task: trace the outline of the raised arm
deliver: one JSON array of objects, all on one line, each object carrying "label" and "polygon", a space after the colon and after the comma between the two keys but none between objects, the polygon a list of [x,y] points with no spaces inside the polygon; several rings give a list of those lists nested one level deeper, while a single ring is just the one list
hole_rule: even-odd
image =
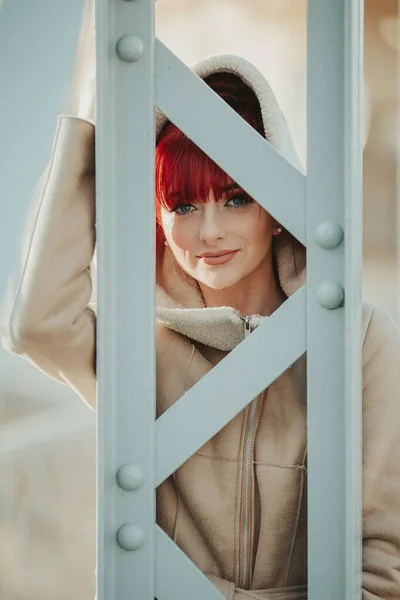
[{"label": "raised arm", "polygon": [[96,345],[96,319],[94,310],[89,307],[92,289],[90,267],[95,245],[95,175],[94,146],[95,128],[93,124],[79,118],[62,116],[58,119],[51,160],[40,180],[35,193],[32,211],[28,219],[20,268],[13,283],[8,291],[1,320],[2,343],[6,349],[27,359],[52,378],[69,385],[94,409],[96,400],[96,382],[95,367]]}]

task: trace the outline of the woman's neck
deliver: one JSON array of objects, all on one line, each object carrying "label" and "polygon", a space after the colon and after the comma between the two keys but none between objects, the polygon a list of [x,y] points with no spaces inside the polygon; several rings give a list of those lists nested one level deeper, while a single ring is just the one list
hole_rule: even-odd
[{"label": "woman's neck", "polygon": [[239,311],[243,316],[257,314],[264,316],[270,316],[285,301],[286,297],[275,277],[271,258],[269,255],[255,270],[245,277],[232,287],[219,290],[208,287],[199,283],[206,307],[212,307],[229,306]]}]

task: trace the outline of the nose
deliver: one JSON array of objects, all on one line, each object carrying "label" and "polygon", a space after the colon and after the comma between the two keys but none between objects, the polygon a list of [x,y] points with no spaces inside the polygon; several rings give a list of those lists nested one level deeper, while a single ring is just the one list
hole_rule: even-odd
[{"label": "nose", "polygon": [[204,205],[204,208],[201,220],[200,227],[199,236],[202,241],[211,246],[224,237],[224,232],[223,228],[222,215],[220,215],[216,204],[211,202]]}]

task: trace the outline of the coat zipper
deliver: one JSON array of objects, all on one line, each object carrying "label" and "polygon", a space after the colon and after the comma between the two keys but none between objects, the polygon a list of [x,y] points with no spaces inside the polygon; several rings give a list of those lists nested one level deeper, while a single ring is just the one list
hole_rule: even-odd
[{"label": "coat zipper", "polygon": [[[246,589],[249,585],[249,576],[251,562],[250,559],[250,540],[251,536],[250,525],[251,489],[252,465],[252,445],[258,400],[258,396],[250,403],[250,414],[247,429],[244,451],[244,487],[243,510],[243,535],[242,558],[242,569],[241,584],[242,589]],[[246,338],[251,332],[250,321],[250,317],[244,317],[244,337]]]}]

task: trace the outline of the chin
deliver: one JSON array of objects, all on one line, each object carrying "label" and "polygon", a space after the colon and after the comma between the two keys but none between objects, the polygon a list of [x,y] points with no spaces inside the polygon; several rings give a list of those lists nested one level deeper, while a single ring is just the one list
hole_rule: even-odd
[{"label": "chin", "polygon": [[237,276],[233,277],[227,277],[216,275],[218,276],[212,277],[208,276],[196,278],[199,282],[211,289],[217,290],[221,290],[230,288],[237,284],[242,278]]}]

